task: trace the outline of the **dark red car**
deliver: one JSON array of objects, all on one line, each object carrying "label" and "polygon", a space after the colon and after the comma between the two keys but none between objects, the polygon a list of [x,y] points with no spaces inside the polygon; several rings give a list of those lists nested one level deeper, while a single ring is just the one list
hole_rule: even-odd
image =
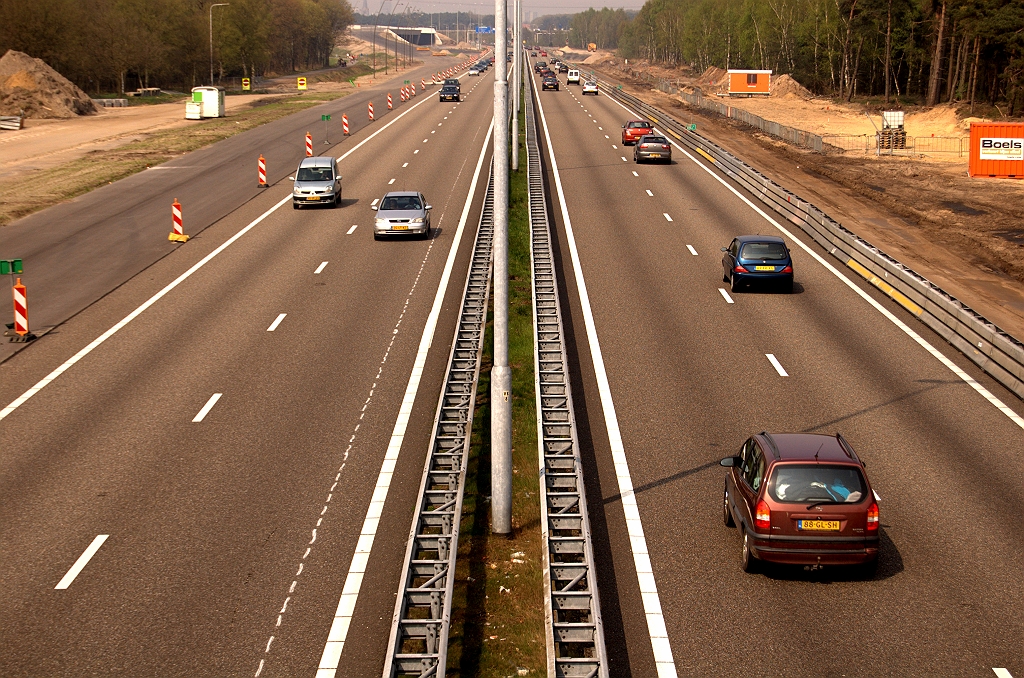
[{"label": "dark red car", "polygon": [[650,121],[642,120],[630,120],[623,125],[622,130],[622,142],[623,146],[635,144],[643,135],[654,134],[653,125]]},{"label": "dark red car", "polygon": [[865,473],[864,465],[848,442],[838,433],[834,436],[814,434],[771,434],[763,432],[747,439],[737,456],[723,459],[720,465],[729,467],[723,499],[723,520],[729,528],[738,525],[743,539],[741,564],[744,571],[751,572],[759,560],[808,566],[812,569],[828,565],[859,565],[869,577],[874,573],[879,553],[879,510],[877,500]]}]

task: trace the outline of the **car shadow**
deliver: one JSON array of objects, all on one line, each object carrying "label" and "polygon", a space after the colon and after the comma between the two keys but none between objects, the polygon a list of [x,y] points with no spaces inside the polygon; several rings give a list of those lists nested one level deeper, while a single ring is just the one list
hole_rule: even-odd
[{"label": "car shadow", "polygon": [[803,294],[806,288],[800,283],[794,280],[792,293],[786,290],[780,285],[765,284],[757,285],[746,285],[734,291],[729,291],[733,295],[746,295],[750,294],[769,295],[778,295]]},{"label": "car shadow", "polygon": [[352,206],[358,204],[361,200],[358,198],[342,198],[338,206],[338,207],[342,208]]}]

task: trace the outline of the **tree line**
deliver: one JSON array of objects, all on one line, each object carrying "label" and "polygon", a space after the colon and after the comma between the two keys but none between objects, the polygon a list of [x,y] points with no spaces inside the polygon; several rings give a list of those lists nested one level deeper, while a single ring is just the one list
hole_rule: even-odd
[{"label": "tree line", "polygon": [[[0,0],[0,55],[11,48],[41,59],[88,92],[127,91],[139,87],[179,88],[187,90],[210,80],[210,0]],[[214,79],[235,75],[254,76],[327,66],[338,35],[351,22],[352,12],[348,0],[220,0],[230,4],[213,8]]]},{"label": "tree line", "polygon": [[707,67],[768,69],[790,74],[810,89],[850,100],[856,96],[877,96],[934,105],[943,102],[988,102],[1012,117],[1024,108],[1024,0],[648,0],[632,20],[610,10],[583,12],[573,24],[574,42],[595,42],[604,47],[617,49],[624,58],[642,58],[670,65],[687,65],[702,73]]}]

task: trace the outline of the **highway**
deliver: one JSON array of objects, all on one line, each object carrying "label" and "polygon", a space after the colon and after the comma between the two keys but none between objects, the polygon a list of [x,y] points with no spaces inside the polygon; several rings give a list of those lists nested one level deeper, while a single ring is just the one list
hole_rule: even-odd
[{"label": "highway", "polygon": [[[403,553],[487,176],[492,75],[465,81],[463,103],[440,104],[434,88],[372,125],[355,124],[353,137],[328,149],[340,158],[344,203],[339,209],[291,209],[287,176],[302,153],[302,137],[310,116],[358,105],[357,95],[292,116],[185,157],[165,170],[151,170],[30,218],[70,235],[48,258],[53,293],[70,319],[0,365],[2,453],[0,457],[0,676],[163,675],[316,675],[371,498],[389,478],[389,489],[336,675],[374,675],[381,671]],[[432,238],[374,242],[371,204],[389,190],[421,190],[432,205]],[[191,233],[206,228],[184,246],[167,246],[168,206],[174,197],[196,205]],[[109,254],[119,274],[87,288],[72,263]],[[272,188],[256,192],[254,160],[269,144],[279,151],[271,166]],[[405,434],[392,474],[384,453],[396,433]],[[87,202],[89,223],[67,225],[69,209]],[[420,344],[430,347],[421,373],[413,368]],[[22,233],[22,222],[4,230],[5,242]],[[427,319],[438,299],[436,329]],[[104,250],[122,239],[126,252]]]},{"label": "highway", "polygon": [[[996,667],[1024,676],[1024,621],[1019,583],[1024,532],[1018,517],[1024,509],[1021,403],[902,309],[807,240],[775,228],[703,160],[674,148],[672,165],[632,163],[632,147],[622,148],[619,127],[633,115],[604,94],[585,97],[562,77],[562,91],[537,92],[548,134],[545,161],[556,222],[570,356],[576,367],[573,385],[586,475],[611,676],[754,676],[992,676]],[[749,435],[760,431],[842,433],[865,461],[880,503],[883,551],[878,576],[868,581],[838,569],[815,572],[775,567],[748,576],[740,570],[741,538],[722,524],[723,457],[734,455]],[[721,249],[737,234],[783,234],[793,250],[796,283],[794,295],[757,291],[731,293],[722,279]],[[633,487],[653,576],[638,576],[648,557],[626,523],[621,492]],[[1005,403],[1005,413],[984,395]]]}]

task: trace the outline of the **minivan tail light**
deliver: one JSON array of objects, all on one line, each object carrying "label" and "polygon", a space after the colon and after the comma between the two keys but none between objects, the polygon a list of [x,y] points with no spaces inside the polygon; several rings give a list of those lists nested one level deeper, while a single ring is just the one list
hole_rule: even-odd
[{"label": "minivan tail light", "polygon": [[789,274],[793,273],[793,269],[791,265],[787,265],[782,269],[781,273],[789,273]]},{"label": "minivan tail light", "polygon": [[646,143],[644,143],[640,145],[640,148],[644,149],[648,148],[648,144]]},{"label": "minivan tail light", "polygon": [[[771,512],[767,503],[763,499],[757,503],[755,514],[755,525],[758,530],[769,530],[771,526]],[[877,522],[877,506],[876,508],[876,524]]]},{"label": "minivan tail light", "polygon": [[868,509],[866,527],[868,532],[877,532],[879,525],[879,510],[876,502],[872,502]]}]

